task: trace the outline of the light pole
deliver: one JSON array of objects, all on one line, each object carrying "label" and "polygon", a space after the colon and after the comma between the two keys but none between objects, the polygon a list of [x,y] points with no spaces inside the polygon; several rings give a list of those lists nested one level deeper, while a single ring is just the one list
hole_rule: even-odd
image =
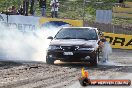
[{"label": "light pole", "polygon": [[8,0],[6,0],[6,11],[7,21],[7,25],[8,23],[8,14],[9,16],[8,9]]},{"label": "light pole", "polygon": [[86,3],[92,2],[88,0],[83,0],[83,24],[85,20],[85,9]]},{"label": "light pole", "polygon": [[86,1],[84,0],[83,3],[83,22],[84,24],[85,16],[85,7]]}]

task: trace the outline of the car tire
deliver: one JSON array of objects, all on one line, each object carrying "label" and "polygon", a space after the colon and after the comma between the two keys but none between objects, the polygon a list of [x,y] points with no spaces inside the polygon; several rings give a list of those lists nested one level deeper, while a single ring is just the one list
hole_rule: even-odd
[{"label": "car tire", "polygon": [[52,58],[46,57],[46,63],[48,64],[52,64],[53,66],[54,62],[54,59]]},{"label": "car tire", "polygon": [[99,57],[99,53],[98,50],[90,62],[91,65],[93,66],[97,66],[98,65]]},{"label": "car tire", "polygon": [[97,53],[98,57],[97,55],[98,63],[100,60],[100,49],[98,48]]}]

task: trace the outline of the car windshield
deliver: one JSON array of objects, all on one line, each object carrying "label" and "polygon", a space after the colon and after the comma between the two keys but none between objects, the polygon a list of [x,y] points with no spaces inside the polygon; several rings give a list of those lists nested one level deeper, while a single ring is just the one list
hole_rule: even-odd
[{"label": "car windshield", "polygon": [[91,40],[97,40],[98,38],[95,30],[87,28],[63,28],[63,29],[59,31],[55,37],[55,39],[78,39]]}]

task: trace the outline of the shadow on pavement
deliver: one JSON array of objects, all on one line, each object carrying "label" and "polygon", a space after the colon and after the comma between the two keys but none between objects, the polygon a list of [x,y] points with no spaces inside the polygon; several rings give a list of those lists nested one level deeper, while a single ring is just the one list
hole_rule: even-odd
[{"label": "shadow on pavement", "polygon": [[11,68],[15,66],[19,66],[23,64],[22,63],[11,61],[0,61],[0,69],[6,69]]}]

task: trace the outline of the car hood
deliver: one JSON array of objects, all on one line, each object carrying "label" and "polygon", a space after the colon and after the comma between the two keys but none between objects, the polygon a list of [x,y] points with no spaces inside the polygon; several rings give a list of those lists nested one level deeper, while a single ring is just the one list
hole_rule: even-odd
[{"label": "car hood", "polygon": [[90,40],[76,39],[55,39],[51,41],[50,45],[56,45],[67,46],[78,45],[81,46],[79,45],[88,46],[98,47],[98,43],[97,45],[98,41],[96,40]]}]

